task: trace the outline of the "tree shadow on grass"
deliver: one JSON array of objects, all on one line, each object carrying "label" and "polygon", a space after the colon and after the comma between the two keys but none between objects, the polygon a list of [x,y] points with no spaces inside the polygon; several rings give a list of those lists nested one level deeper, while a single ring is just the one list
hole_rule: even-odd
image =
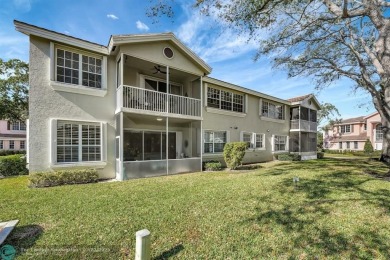
[{"label": "tree shadow on grass", "polygon": [[273,176],[289,174],[293,171],[311,171],[314,173],[320,169],[322,171],[332,170],[336,170],[339,168],[344,168],[346,167],[355,168],[358,166],[363,169],[368,169],[373,166],[372,162],[365,160],[360,160],[354,159],[356,160],[346,159],[321,159],[319,160],[303,161],[287,163],[285,164],[277,165],[269,169],[265,172],[260,173],[258,176]]},{"label": "tree shadow on grass", "polygon": [[38,225],[32,224],[34,225],[16,226],[15,228],[10,235],[6,240],[4,243],[13,246],[16,250],[16,256],[22,255],[28,251],[28,249],[34,246],[36,242],[43,233],[43,228],[39,225]]},{"label": "tree shadow on grass", "polygon": [[[360,202],[364,205],[371,206],[383,210],[384,214],[390,214],[390,191],[385,189],[366,189],[364,184],[376,179],[354,173],[347,169],[334,171],[313,177],[304,177],[300,179],[298,186],[294,186],[293,179],[287,176],[272,188],[279,195],[256,198],[263,205],[255,208],[256,215],[243,221],[242,224],[247,225],[255,224],[265,230],[281,229],[284,236],[291,237],[291,245],[296,251],[291,253],[291,257],[298,257],[297,252],[304,252],[309,258],[318,256],[336,258],[347,255],[353,259],[360,258],[371,259],[381,257],[390,260],[390,248],[389,237],[374,231],[372,226],[367,222],[368,227],[362,227],[357,231],[353,228],[346,231],[338,228],[337,222],[343,223],[343,219],[338,220],[338,216],[333,214],[341,202]],[[316,169],[318,163],[304,164],[297,163],[296,165],[282,165],[270,170],[271,174],[289,174],[292,168],[301,169]],[[350,166],[357,167],[349,162],[342,161],[337,166]],[[335,167],[335,165],[323,166],[328,167]],[[334,220],[328,222],[328,218]],[[366,163],[362,163],[364,168]]]},{"label": "tree shadow on grass", "polygon": [[154,260],[161,260],[168,259],[175,256],[176,255],[181,251],[184,250],[184,246],[182,244],[178,244],[172,248],[161,253],[161,254],[154,258]]}]

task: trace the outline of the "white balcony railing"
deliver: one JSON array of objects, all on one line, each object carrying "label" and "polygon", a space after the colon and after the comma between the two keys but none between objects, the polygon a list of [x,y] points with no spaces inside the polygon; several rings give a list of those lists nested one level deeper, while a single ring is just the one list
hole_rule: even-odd
[{"label": "white balcony railing", "polygon": [[131,86],[123,85],[117,88],[117,110],[124,108],[139,111],[140,113],[145,112],[155,112],[163,114],[168,114],[184,116],[197,117],[201,117],[201,100],[187,97],[160,92]]},{"label": "white balcony railing", "polygon": [[317,131],[317,124],[318,123],[309,121],[296,119],[295,120],[291,120],[291,129],[294,130],[306,131],[315,132]]}]

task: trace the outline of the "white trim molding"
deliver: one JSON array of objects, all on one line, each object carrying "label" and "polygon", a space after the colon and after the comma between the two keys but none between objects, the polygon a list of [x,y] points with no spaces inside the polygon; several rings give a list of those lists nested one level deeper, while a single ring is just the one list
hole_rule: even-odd
[{"label": "white trim molding", "polygon": [[108,55],[108,47],[104,46],[84,40],[45,29],[40,27],[25,23],[20,21],[14,20],[15,29],[20,32],[30,36],[31,35],[38,36],[47,39],[62,43],[71,45],[76,47],[85,49],[93,51],[101,54]]},{"label": "white trim molding", "polygon": [[236,112],[225,110],[215,108],[207,107],[206,106],[206,111],[210,113],[226,115],[238,117],[246,117],[247,114],[245,113]]},{"label": "white trim molding", "polygon": [[53,90],[64,92],[74,93],[79,94],[95,96],[102,97],[106,96],[108,90],[104,89],[100,89],[87,87],[76,85],[51,81],[50,84]]}]

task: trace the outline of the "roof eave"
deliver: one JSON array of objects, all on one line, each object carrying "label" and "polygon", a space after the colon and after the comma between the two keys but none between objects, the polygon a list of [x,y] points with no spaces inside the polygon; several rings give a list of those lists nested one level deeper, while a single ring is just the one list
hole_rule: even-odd
[{"label": "roof eave", "polygon": [[292,105],[289,101],[278,98],[259,92],[236,85],[226,82],[213,78],[206,76],[207,77],[203,77],[203,82],[209,83],[225,87],[248,94],[271,100],[277,102],[288,105]]},{"label": "roof eave", "polygon": [[175,44],[187,55],[200,66],[205,74],[211,74],[212,69],[209,65],[193,52],[179,40],[171,33],[166,33],[162,34],[157,34],[135,35],[112,35],[112,45],[119,45],[133,43],[147,42],[166,41],[171,41]]},{"label": "roof eave", "polygon": [[14,20],[15,29],[20,32],[29,36],[32,35],[47,39],[69,45],[89,50],[101,54],[108,55],[108,50],[105,46],[79,39],[59,33],[42,28],[22,22]]}]

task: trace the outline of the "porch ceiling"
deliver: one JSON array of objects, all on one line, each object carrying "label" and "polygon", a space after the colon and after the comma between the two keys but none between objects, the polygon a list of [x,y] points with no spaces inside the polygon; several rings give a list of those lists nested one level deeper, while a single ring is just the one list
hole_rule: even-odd
[{"label": "porch ceiling", "polygon": [[[124,113],[124,117],[127,119],[132,121],[137,124],[151,124],[157,126],[161,126],[165,127],[166,122],[166,118],[164,117],[147,115],[128,113]],[[171,124],[178,125],[185,124],[193,122],[199,122],[199,120],[195,120],[180,118],[169,118],[169,122],[168,120],[169,125],[173,125]],[[158,121],[157,118],[162,118],[162,121]]]},{"label": "porch ceiling", "polygon": [[[166,71],[166,66],[162,64],[159,64],[127,55],[125,55],[124,69],[126,70],[126,67],[130,67],[136,70],[141,74],[152,76],[157,78],[166,79],[166,74],[159,73],[155,74],[154,73],[155,71],[154,66],[160,65],[163,71]],[[199,76],[175,69],[170,68],[170,80],[180,83],[186,81],[191,81],[195,80],[199,78]]]}]

